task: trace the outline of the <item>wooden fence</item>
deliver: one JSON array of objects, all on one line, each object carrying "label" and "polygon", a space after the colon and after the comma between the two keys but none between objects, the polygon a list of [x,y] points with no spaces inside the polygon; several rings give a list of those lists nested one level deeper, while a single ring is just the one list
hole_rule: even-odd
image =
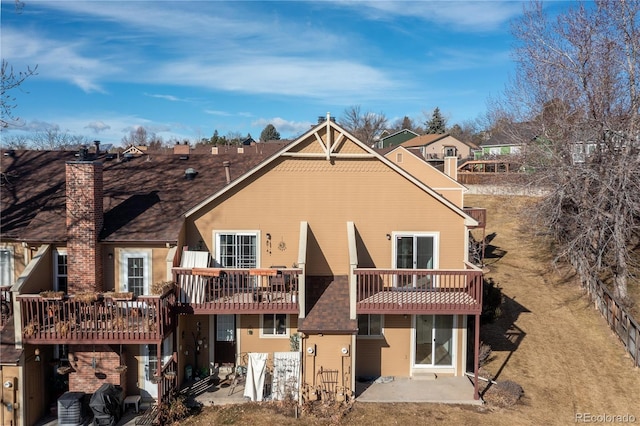
[{"label": "wooden fence", "polygon": [[640,366],[640,326],[638,322],[618,300],[616,300],[604,283],[596,279],[592,279],[587,286],[588,291],[597,308],[605,319],[610,327],[616,334],[622,342],[633,361],[634,366]]}]

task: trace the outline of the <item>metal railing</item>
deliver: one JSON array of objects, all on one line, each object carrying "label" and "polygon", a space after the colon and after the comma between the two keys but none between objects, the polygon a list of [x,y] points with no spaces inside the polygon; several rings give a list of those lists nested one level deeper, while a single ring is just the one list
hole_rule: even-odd
[{"label": "metal railing", "polygon": [[177,305],[182,311],[204,313],[221,312],[234,313],[255,311],[264,312],[297,313],[299,308],[298,294],[299,290],[299,277],[303,270],[297,268],[285,269],[264,268],[242,269],[207,268],[173,268],[173,274],[177,290]]},{"label": "metal railing", "polygon": [[482,294],[483,274],[481,270],[468,264],[468,269],[454,270],[426,269],[390,269],[356,268],[354,272],[357,280],[357,312],[378,314],[421,313],[476,314],[482,310]]}]

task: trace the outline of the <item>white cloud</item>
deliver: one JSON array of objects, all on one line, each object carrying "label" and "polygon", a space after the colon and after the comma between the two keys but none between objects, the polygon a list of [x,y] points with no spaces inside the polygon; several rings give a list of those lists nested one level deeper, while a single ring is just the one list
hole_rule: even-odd
[{"label": "white cloud", "polygon": [[[82,50],[91,50],[90,43],[79,40],[73,42],[50,38],[35,32],[17,30],[11,27],[4,26],[2,30],[2,54],[5,59],[19,67],[33,66],[33,64],[37,64],[38,77],[55,80],[63,80],[79,87],[86,92],[105,92],[99,82],[106,77],[120,71],[119,67],[106,60],[97,59],[81,53]],[[25,50],[21,46],[26,46]]]},{"label": "white cloud", "polygon": [[287,120],[279,117],[276,117],[268,119],[266,118],[261,118],[252,122],[250,125],[265,128],[268,124],[272,124],[281,135],[296,134],[300,134],[308,130],[314,123],[305,121],[303,122],[299,122]]},{"label": "white cloud", "polygon": [[92,121],[83,128],[85,128],[92,129],[95,133],[99,133],[112,128],[110,126],[102,121]]},{"label": "white cloud", "polygon": [[447,1],[336,1],[336,5],[352,8],[356,12],[363,14],[370,19],[381,20],[387,20],[394,19],[400,16],[420,19],[424,21],[458,31],[477,32],[493,31],[502,27],[512,18],[522,12],[522,3],[517,1],[496,1],[492,0],[482,1],[449,0]]},{"label": "white cloud", "polygon": [[178,96],[159,94],[154,94],[144,93],[145,96],[166,100],[174,102],[189,102],[189,100],[177,97]]},{"label": "white cloud", "polygon": [[211,110],[207,109],[203,111],[207,114],[218,116],[223,116],[228,117],[234,115],[230,113],[225,111]]}]

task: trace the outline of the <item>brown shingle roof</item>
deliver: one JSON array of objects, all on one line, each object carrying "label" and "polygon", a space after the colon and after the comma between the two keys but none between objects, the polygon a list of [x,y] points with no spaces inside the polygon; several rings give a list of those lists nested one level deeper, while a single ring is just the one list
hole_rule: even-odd
[{"label": "brown shingle roof", "polygon": [[[231,180],[237,178],[282,148],[284,144],[261,144],[254,147],[245,147],[243,154],[238,154],[236,149],[223,150],[218,154],[193,154],[185,161],[172,154],[156,153],[135,158],[128,161],[106,160],[104,155],[97,159],[104,163],[104,229],[101,237],[103,241],[129,241],[170,242],[176,240],[182,225],[185,212],[226,185],[226,177],[223,162],[229,161]],[[65,161],[76,160],[74,151],[17,151],[15,157],[2,156],[1,219],[0,227],[3,239],[39,242],[66,242],[65,203]],[[194,168],[198,174],[194,180],[185,180],[184,173],[187,168]]]},{"label": "brown shingle roof", "polygon": [[347,276],[323,277],[307,276],[305,288],[306,287],[308,294],[309,311],[305,318],[299,320],[298,330],[307,333],[357,333],[357,320],[350,320],[349,291],[349,282]]}]

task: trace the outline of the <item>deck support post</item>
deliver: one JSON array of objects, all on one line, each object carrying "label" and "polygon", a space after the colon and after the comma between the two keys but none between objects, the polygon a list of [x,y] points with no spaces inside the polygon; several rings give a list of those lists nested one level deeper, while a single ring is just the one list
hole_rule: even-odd
[{"label": "deck support post", "polygon": [[475,333],[474,342],[474,399],[477,400],[480,398],[479,393],[479,376],[478,378],[479,370],[479,366],[480,334],[480,315],[476,313],[474,324]]}]

